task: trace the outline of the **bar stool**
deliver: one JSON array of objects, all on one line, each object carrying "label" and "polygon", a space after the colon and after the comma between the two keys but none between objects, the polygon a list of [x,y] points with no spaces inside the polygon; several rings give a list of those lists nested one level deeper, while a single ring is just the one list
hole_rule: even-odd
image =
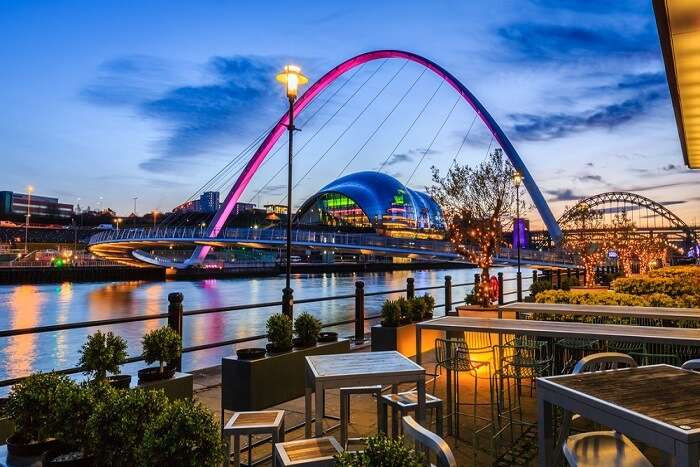
[{"label": "bar stool", "polygon": [[[240,467],[240,435],[248,435],[248,466],[252,465],[252,434],[270,434],[274,451],[274,445],[284,441],[284,410],[270,410],[263,411],[235,412],[223,428],[222,434],[228,441],[232,435],[234,438],[234,467]],[[226,466],[229,462],[229,454],[226,457]]]},{"label": "bar stool", "polygon": [[[380,397],[380,430],[386,434],[388,431],[388,408],[392,407],[392,437],[397,438],[400,428],[400,420],[410,412],[414,412],[417,408],[418,404],[418,398],[417,391],[408,391],[395,394],[387,394]],[[426,409],[435,409],[435,418],[436,432],[439,436],[443,436],[443,401],[432,395],[426,393]]]},{"label": "bar stool", "polygon": [[[374,385],[372,386],[365,386],[340,388],[340,426],[341,430],[340,443],[343,448],[348,450],[348,427],[350,420],[350,395],[368,394],[372,395],[376,398],[377,404],[377,425],[380,426],[381,400],[382,385]],[[362,445],[354,442],[357,440],[352,440],[355,447]]]},{"label": "bar stool", "polygon": [[334,437],[323,437],[285,442],[275,444],[275,450],[277,465],[279,467],[294,466],[321,467],[331,467],[336,466],[335,455],[344,451],[343,449]]}]

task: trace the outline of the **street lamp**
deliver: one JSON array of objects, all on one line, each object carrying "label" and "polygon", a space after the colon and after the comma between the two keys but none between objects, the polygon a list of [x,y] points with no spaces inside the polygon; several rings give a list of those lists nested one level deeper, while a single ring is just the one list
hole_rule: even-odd
[{"label": "street lamp", "polygon": [[521,239],[522,227],[520,221],[520,207],[519,196],[520,186],[523,180],[522,176],[519,172],[515,172],[513,178],[513,182],[516,188],[516,219],[514,231],[517,229],[517,234],[513,236],[517,243],[517,272],[519,276],[521,272]]},{"label": "street lamp", "polygon": [[27,210],[25,224],[25,246],[24,251],[26,255],[28,252],[28,232],[31,214],[30,210],[31,204],[31,195],[34,189],[32,185],[28,185],[27,188],[28,195]]},{"label": "street lamp", "polygon": [[153,226],[154,230],[156,226],[156,221],[157,215],[160,213],[156,210],[154,210],[152,212],[153,222]]},{"label": "street lamp", "polygon": [[116,225],[116,229],[118,233],[119,230],[119,225],[122,220],[121,218],[116,218],[114,221]]},{"label": "street lamp", "polygon": [[288,128],[288,176],[287,199],[287,218],[286,241],[286,285],[283,291],[282,308],[283,313],[291,318],[293,311],[293,291],[290,286],[291,268],[291,239],[292,217],[292,169],[293,147],[293,132],[298,129],[294,126],[294,103],[297,97],[299,86],[308,83],[308,78],[301,73],[300,67],[293,65],[286,65],[281,73],[276,76],[276,80],[284,85],[289,104],[288,119],[287,130]]}]

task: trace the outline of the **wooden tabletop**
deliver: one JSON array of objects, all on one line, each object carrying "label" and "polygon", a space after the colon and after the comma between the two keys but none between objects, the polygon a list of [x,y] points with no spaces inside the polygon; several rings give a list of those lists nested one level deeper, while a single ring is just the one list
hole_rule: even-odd
[{"label": "wooden tabletop", "polygon": [[461,317],[449,316],[417,323],[417,329],[434,329],[448,331],[479,332],[504,333],[562,338],[596,338],[623,341],[660,343],[690,345],[700,345],[700,329],[621,325],[529,320]]},{"label": "wooden tabletop", "polygon": [[676,308],[629,306],[591,305],[577,304],[553,304],[531,303],[520,302],[506,305],[500,307],[501,310],[529,313],[556,314],[567,314],[593,316],[614,317],[631,317],[655,319],[682,320],[700,320],[700,309],[692,308]]},{"label": "wooden tabletop", "polygon": [[424,368],[396,351],[385,351],[383,352],[361,352],[338,354],[307,356],[306,360],[309,368],[313,373],[314,377],[318,380],[357,375],[372,375],[421,374],[425,372]]},{"label": "wooden tabletop", "polygon": [[621,410],[638,417],[644,423],[662,425],[683,437],[700,434],[700,406],[697,402],[697,396],[700,392],[700,373],[686,370],[667,365],[654,365],[643,367],[540,378],[537,383],[539,388],[560,392],[584,402],[599,404],[608,404],[617,410]]}]

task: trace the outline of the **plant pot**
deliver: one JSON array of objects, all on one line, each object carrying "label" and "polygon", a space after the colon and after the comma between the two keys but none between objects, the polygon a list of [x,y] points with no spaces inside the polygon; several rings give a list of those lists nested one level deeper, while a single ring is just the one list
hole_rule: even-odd
[{"label": "plant pot", "polygon": [[[411,357],[416,355],[416,327],[415,323],[399,326],[390,326],[376,325],[371,327],[371,351],[397,351],[407,357]],[[422,330],[422,347],[421,352],[427,352],[433,350],[435,338],[444,337],[443,331],[429,330]]]},{"label": "plant pot", "polygon": [[303,341],[301,338],[297,337],[298,338],[293,338],[293,347],[296,348],[306,348],[311,347],[316,345],[316,341]]},{"label": "plant pot", "polygon": [[160,367],[150,367],[142,369],[138,371],[138,377],[139,383],[144,382],[150,382],[155,381],[166,380],[172,378],[177,369],[166,366],[161,374]]},{"label": "plant pot", "polygon": [[191,399],[193,395],[193,383],[194,379],[192,374],[175,372],[172,377],[168,379],[164,379],[148,381],[139,380],[137,388],[148,390],[163,390],[165,394],[170,400],[187,399]]},{"label": "plant pot", "polygon": [[38,442],[33,442],[27,443],[19,437],[19,436],[16,432],[6,439],[8,455],[20,457],[35,457],[43,455],[43,453],[50,449],[57,447],[59,445],[59,441],[54,439]]},{"label": "plant pot", "polygon": [[7,398],[5,397],[0,397],[0,443],[4,443],[6,439],[12,435],[15,431],[15,427],[13,421],[6,415],[5,406],[6,408]]},{"label": "plant pot", "polygon": [[129,389],[132,377],[131,375],[123,375],[113,375],[108,377],[107,380],[109,385],[117,389]]},{"label": "plant pot", "polygon": [[261,358],[265,357],[266,349],[262,348],[246,348],[242,349],[238,349],[236,352],[237,357],[242,360],[252,360]]},{"label": "plant pot", "polygon": [[45,452],[42,457],[42,467],[92,467],[96,465],[94,456],[84,456],[81,451],[65,447],[56,447]]},{"label": "plant pot", "polygon": [[267,344],[266,345],[266,349],[268,354],[272,355],[285,353],[291,351],[293,347],[285,348],[279,348],[274,345],[276,344],[269,343]]},{"label": "plant pot", "polygon": [[319,335],[318,342],[320,343],[337,342],[338,338],[338,333],[336,332],[321,332]]}]

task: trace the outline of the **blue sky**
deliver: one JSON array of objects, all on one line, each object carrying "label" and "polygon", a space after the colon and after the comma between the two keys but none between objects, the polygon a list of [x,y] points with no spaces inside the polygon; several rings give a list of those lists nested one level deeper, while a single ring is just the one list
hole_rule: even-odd
[{"label": "blue sky", "polygon": [[[3,2],[0,11],[2,73],[0,77],[0,152],[2,159],[2,188],[20,191],[31,183],[39,194],[53,195],[83,206],[112,206],[124,215],[132,211],[132,197],[138,197],[137,211],[167,210],[192,195],[232,159],[238,161],[209,186],[226,189],[246,155],[234,159],[278,118],[286,105],[273,77],[285,62],[299,63],[313,81],[342,60],[369,50],[391,48],[418,52],[442,65],[466,84],[498,121],[522,156],[557,216],[579,197],[612,190],[631,190],[665,203],[689,223],[697,216],[700,199],[696,187],[700,176],[684,168],[663,68],[650,1],[582,2],[545,0],[477,2],[447,1],[403,1],[308,2],[156,1],[134,3],[124,2],[43,1]],[[370,63],[338,81],[301,115],[295,167],[298,183],[297,202],[340,174],[377,168],[386,160],[384,170],[417,189],[428,183],[430,165],[447,168],[455,157],[463,164],[482,161],[493,142],[486,129],[454,92],[414,64],[391,61]],[[284,150],[279,150],[255,177],[243,200],[264,203],[284,200]],[[426,110],[407,131],[424,106]]]}]

